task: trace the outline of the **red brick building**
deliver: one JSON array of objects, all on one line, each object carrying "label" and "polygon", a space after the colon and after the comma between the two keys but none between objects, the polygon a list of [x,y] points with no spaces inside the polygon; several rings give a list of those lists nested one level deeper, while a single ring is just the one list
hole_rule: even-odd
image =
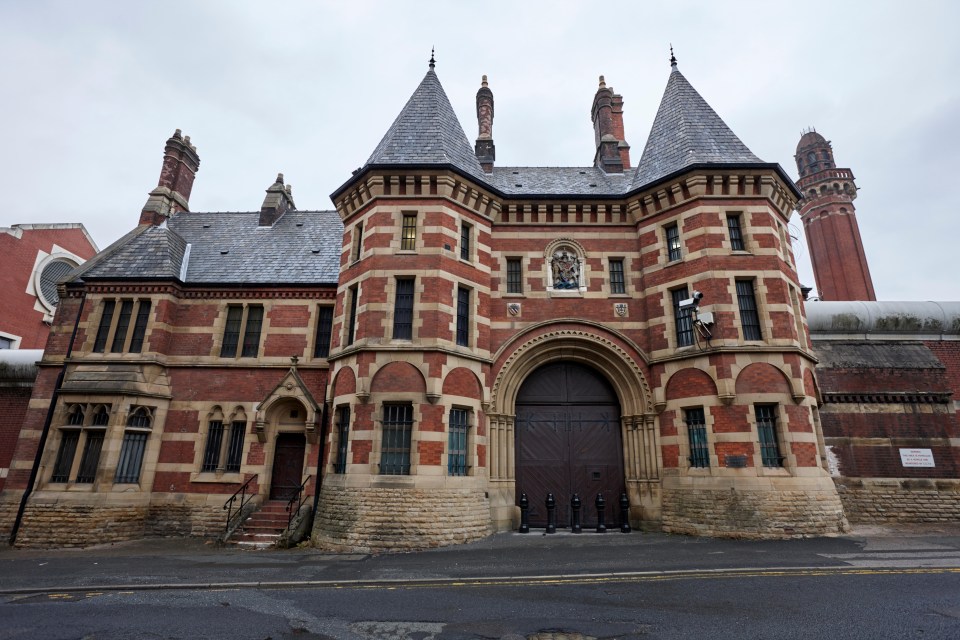
[{"label": "red brick building", "polygon": [[83,544],[155,534],[212,534],[223,530],[223,500],[245,485],[258,506],[302,486],[316,501],[313,543],[328,549],[383,550],[464,542],[518,526],[524,497],[532,526],[548,525],[547,496],[554,498],[557,525],[570,525],[576,496],[584,526],[597,526],[602,498],[608,522],[683,533],[756,537],[837,533],[847,527],[818,422],[815,364],[786,224],[802,194],[779,165],[757,159],[681,74],[674,59],[656,118],[636,165],[625,137],[623,98],[601,79],[591,107],[596,146],[592,164],[579,167],[501,167],[496,164],[493,93],[485,78],[477,95],[478,137],[472,148],[434,70],[430,69],[370,157],[332,196],[336,211],[299,211],[280,175],[258,211],[246,213],[189,212],[189,197],[200,158],[179,130],[167,143],[159,186],[151,193],[137,228],[74,273],[58,311],[0,506],[0,525],[17,531],[17,544]]}]

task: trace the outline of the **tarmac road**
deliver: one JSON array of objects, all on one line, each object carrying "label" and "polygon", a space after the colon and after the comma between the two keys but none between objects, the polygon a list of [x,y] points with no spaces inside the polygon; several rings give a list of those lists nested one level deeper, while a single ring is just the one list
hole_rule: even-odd
[{"label": "tarmac road", "polygon": [[956,526],[863,530],[846,537],[762,542],[721,540],[654,534],[544,535],[499,534],[477,544],[425,552],[375,556],[330,555],[304,550],[254,552],[216,549],[188,539],[147,541],[79,551],[0,551],[0,638],[511,638],[688,638],[695,633],[715,638],[960,638],[960,527]]}]

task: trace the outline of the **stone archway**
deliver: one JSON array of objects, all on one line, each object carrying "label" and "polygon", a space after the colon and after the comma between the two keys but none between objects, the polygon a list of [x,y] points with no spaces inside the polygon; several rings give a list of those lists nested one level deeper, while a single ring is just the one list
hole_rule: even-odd
[{"label": "stone archway", "polygon": [[518,393],[528,376],[545,364],[562,361],[588,366],[601,375],[609,384],[620,406],[619,424],[623,463],[623,479],[630,501],[631,520],[635,525],[640,519],[658,521],[660,517],[660,471],[662,466],[651,391],[643,374],[643,354],[627,339],[603,327],[581,323],[558,323],[532,327],[504,346],[496,357],[495,376],[491,391],[488,415],[489,464],[491,516],[494,527],[501,531],[515,528],[519,522],[519,510],[516,504],[516,425]]}]

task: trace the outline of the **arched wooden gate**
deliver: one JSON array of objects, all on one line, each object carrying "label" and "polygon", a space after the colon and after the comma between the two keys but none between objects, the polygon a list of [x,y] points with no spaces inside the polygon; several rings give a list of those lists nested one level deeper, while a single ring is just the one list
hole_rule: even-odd
[{"label": "arched wooden gate", "polygon": [[570,501],[574,493],[580,496],[583,506],[581,513],[584,527],[597,525],[597,515],[594,503],[599,492],[606,500],[606,521],[608,526],[615,522],[618,511],[617,501],[624,486],[624,475],[619,404],[616,394],[605,378],[592,368],[578,363],[559,361],[539,367],[524,380],[516,398],[516,497],[525,492],[530,502],[529,518],[531,526],[545,526],[547,522],[545,500],[548,493],[553,493],[557,501],[557,527],[569,526],[571,516]]}]

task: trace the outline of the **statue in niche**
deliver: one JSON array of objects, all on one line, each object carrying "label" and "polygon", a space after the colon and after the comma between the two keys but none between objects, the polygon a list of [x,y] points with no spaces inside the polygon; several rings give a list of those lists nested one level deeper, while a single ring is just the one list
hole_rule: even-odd
[{"label": "statue in niche", "polygon": [[553,290],[578,290],[580,285],[579,281],[580,277],[580,265],[577,255],[566,248],[561,248],[554,253],[552,260]]}]

